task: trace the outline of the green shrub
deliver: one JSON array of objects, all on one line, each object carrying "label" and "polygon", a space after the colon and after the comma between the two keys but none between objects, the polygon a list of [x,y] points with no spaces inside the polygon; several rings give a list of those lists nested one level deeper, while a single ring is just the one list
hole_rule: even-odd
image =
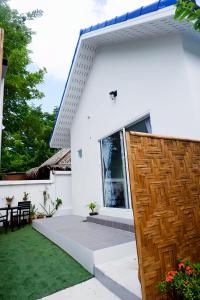
[{"label": "green shrub", "polygon": [[167,273],[165,280],[159,283],[158,287],[161,293],[166,293],[170,295],[172,299],[181,299],[186,300],[184,299],[195,300],[200,299],[200,263],[196,263],[192,264],[190,261],[186,261],[185,263],[181,260],[179,260],[176,272],[174,270]]}]

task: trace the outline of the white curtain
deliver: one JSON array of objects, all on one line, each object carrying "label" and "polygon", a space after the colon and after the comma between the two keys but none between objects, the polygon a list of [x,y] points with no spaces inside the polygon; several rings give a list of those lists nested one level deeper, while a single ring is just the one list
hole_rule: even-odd
[{"label": "white curtain", "polygon": [[102,153],[105,171],[104,172],[104,188],[105,202],[105,206],[114,206],[116,201],[115,202],[115,198],[113,186],[112,182],[110,166],[112,158],[112,154],[113,146],[112,139],[113,138],[109,137],[102,140]]}]

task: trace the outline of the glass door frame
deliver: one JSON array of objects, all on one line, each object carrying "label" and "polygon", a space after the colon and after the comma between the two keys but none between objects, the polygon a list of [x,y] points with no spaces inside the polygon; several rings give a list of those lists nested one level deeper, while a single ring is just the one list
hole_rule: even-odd
[{"label": "glass door frame", "polygon": [[[99,140],[100,144],[101,165],[101,169],[102,187],[102,193],[103,207],[107,209],[129,210],[132,210],[131,194],[130,187],[130,181],[128,165],[127,149],[126,144],[126,140],[125,129],[124,127],[118,130],[117,130],[109,135],[106,136]],[[104,170],[103,163],[102,144],[102,140],[118,132],[122,134],[122,138],[123,146],[122,144],[123,150],[123,155],[122,159],[123,171],[125,178],[126,189],[127,195],[125,198],[126,207],[111,207],[105,206],[105,202],[104,179]]]},{"label": "glass door frame", "polygon": [[129,209],[133,210],[132,209],[132,198],[131,194],[130,177],[129,171],[128,156],[126,140],[126,133],[125,126],[122,130],[123,134],[124,144],[124,148],[125,162],[126,176],[127,190],[129,206],[128,210]]},{"label": "glass door frame", "polygon": [[[132,199],[131,194],[130,177],[129,170],[128,157],[126,141],[126,129],[132,125],[136,124],[148,118],[149,118],[151,127],[151,132],[148,133],[150,134],[152,133],[152,129],[151,118],[150,112],[147,112],[147,113],[137,118],[131,122],[130,122],[124,126],[99,139],[100,148],[101,166],[101,170],[102,190],[102,198],[103,208],[110,209],[120,210],[124,210],[128,211],[132,210]],[[128,208],[118,208],[106,207],[104,204],[104,185],[103,178],[104,180],[103,171],[103,165],[102,146],[102,140],[105,138],[110,136],[115,133],[120,132],[121,130],[123,134],[124,144],[124,152],[125,160],[126,178],[127,190],[128,204]]]}]

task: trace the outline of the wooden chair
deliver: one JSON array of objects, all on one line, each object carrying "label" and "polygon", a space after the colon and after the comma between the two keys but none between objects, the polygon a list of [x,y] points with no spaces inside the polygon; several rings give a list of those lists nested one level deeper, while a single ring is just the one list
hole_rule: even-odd
[{"label": "wooden chair", "polygon": [[21,201],[23,202],[18,202],[19,216],[19,221],[20,225],[23,225],[23,227],[26,222],[29,224],[30,224],[30,211],[31,201]]},{"label": "wooden chair", "polygon": [[8,210],[6,207],[5,209],[1,209],[0,212],[0,224],[3,224],[3,226],[5,229],[5,233],[7,233],[7,230],[9,226],[8,215]]},{"label": "wooden chair", "polygon": [[11,210],[10,219],[10,223],[11,231],[13,231],[15,227],[21,228],[20,227],[20,209],[17,208],[19,207],[12,207]]}]

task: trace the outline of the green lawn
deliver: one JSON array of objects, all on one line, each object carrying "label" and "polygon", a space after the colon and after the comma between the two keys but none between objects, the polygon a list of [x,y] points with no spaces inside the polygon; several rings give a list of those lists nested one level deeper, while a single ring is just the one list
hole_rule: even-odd
[{"label": "green lawn", "polygon": [[68,255],[58,247],[33,229],[30,225],[26,225],[24,228],[5,234],[1,229],[0,236],[0,300],[16,300],[37,299],[51,294],[55,292],[90,279],[93,276],[88,272],[70,256]]}]

